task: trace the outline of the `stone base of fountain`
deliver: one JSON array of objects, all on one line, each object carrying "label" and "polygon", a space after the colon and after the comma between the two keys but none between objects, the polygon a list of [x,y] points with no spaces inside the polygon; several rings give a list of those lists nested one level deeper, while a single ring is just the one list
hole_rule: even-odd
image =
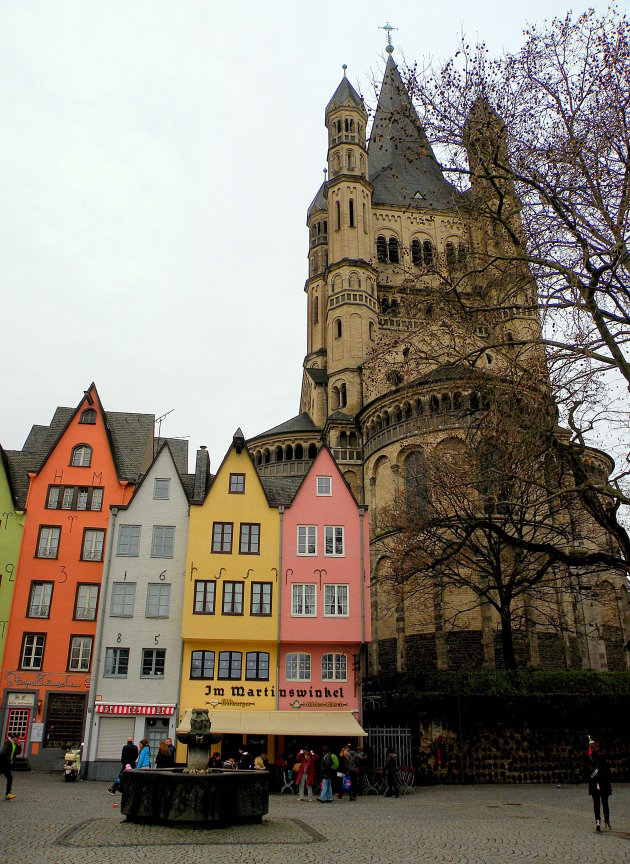
[{"label": "stone base of fountain", "polygon": [[196,824],[202,827],[215,827],[246,822],[259,823],[268,812],[270,775],[267,771],[248,771],[211,769],[206,773],[184,773],[184,769],[162,769],[158,770],[133,770],[122,773],[120,790],[122,794],[121,811],[129,821],[157,824],[179,823]]}]

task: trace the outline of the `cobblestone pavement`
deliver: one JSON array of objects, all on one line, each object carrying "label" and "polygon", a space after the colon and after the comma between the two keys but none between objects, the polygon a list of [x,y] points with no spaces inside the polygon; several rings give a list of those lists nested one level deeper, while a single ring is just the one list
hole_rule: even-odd
[{"label": "cobblestone pavement", "polygon": [[64,783],[61,775],[34,772],[14,774],[14,801],[0,800],[0,864],[104,864],[110,862],[165,864],[202,862],[268,864],[353,861],[359,864],[400,864],[424,862],[435,864],[469,864],[545,861],[557,864],[623,864],[630,861],[630,785],[616,785],[611,800],[612,833],[595,834],[587,785],[563,787],[523,786],[419,787],[415,793],[394,800],[372,796],[353,802],[335,800],[331,806],[297,801],[293,795],[271,796],[269,814],[261,824],[214,830],[197,830],[127,824],[116,805],[121,800],[107,794],[105,782]]}]

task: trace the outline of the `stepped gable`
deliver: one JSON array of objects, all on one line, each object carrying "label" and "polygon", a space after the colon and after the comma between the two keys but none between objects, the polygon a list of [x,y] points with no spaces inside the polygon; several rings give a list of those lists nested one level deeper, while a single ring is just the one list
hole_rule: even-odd
[{"label": "stepped gable", "polygon": [[388,59],[369,141],[368,152],[369,179],[373,186],[372,203],[378,205],[401,205],[422,208],[445,209],[452,207],[459,193],[444,177],[433,151],[404,85],[395,62],[390,54]]}]

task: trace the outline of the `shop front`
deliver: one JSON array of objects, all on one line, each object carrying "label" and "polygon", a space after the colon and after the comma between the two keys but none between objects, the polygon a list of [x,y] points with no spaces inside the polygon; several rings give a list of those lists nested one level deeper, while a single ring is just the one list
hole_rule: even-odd
[{"label": "shop front", "polygon": [[122,749],[130,736],[137,745],[142,738],[148,739],[152,761],[152,765],[160,743],[169,737],[175,742],[176,736],[176,704],[165,705],[98,702],[94,706],[93,733],[90,745],[90,758],[88,768],[88,779],[113,779],[121,769],[120,757]]}]

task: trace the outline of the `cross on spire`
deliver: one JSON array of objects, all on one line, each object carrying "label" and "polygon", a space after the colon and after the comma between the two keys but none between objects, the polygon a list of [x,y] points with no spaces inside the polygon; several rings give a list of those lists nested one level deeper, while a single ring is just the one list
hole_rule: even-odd
[{"label": "cross on spire", "polygon": [[385,51],[389,54],[393,54],[394,48],[391,38],[391,31],[399,29],[390,25],[388,20],[385,25],[378,28],[378,29],[382,29],[387,32],[387,43]]}]

